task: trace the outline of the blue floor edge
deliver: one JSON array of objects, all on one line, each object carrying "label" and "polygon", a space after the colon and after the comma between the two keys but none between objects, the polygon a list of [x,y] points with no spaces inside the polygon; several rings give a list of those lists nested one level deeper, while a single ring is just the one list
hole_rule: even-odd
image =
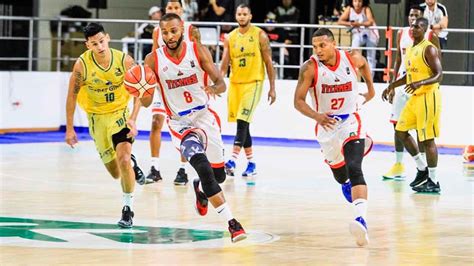
[{"label": "blue floor edge", "polygon": [[[63,142],[64,138],[65,126],[61,126],[58,131],[40,132],[16,133],[12,133],[0,134],[0,144],[36,143],[55,142]],[[282,138],[252,137],[253,145],[268,146],[291,147],[316,148],[320,148],[319,143],[315,140],[292,139]],[[443,147],[442,146],[437,148],[440,154],[455,155],[461,155],[463,151],[463,148]],[[87,127],[75,127],[79,141],[84,140],[91,140],[91,137],[89,136]],[[381,144],[374,144],[373,150],[378,151],[393,152],[393,145]],[[139,134],[136,139],[141,140],[148,140],[150,131],[139,131]],[[225,144],[232,144],[235,136],[227,135],[222,135]],[[172,136],[167,132],[162,132],[162,139],[165,141],[170,141]]]}]

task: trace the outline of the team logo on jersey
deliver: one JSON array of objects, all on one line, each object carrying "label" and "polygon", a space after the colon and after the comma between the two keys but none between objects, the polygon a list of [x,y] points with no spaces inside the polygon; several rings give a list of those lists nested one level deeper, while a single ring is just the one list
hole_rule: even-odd
[{"label": "team logo on jersey", "polygon": [[249,41],[249,42],[253,42],[254,41],[253,36],[250,36]]},{"label": "team logo on jersey", "polygon": [[96,72],[95,71],[91,73],[91,76],[94,77],[96,76]]},{"label": "team logo on jersey", "polygon": [[177,75],[178,76],[182,76],[183,74],[179,69]]},{"label": "team logo on jersey", "polygon": [[240,49],[241,52],[244,52],[244,48],[243,45]]},{"label": "team logo on jersey", "polygon": [[104,84],[108,86],[112,85],[112,82],[111,81],[108,81]]},{"label": "team logo on jersey", "polygon": [[334,81],[336,82],[340,82],[341,81],[337,78],[339,77],[335,77]]},{"label": "team logo on jersey", "polygon": [[194,60],[192,60],[191,59],[190,64],[193,69],[195,67],[195,63]]},{"label": "team logo on jersey", "polygon": [[162,69],[164,73],[165,72],[168,70],[168,66],[166,66]]},{"label": "team logo on jersey", "polygon": [[346,74],[349,75],[350,75],[350,71],[349,67],[346,67]]},{"label": "team logo on jersey", "polygon": [[246,108],[243,109],[241,114],[245,116],[249,116],[250,114],[250,110]]},{"label": "team logo on jersey", "polygon": [[123,75],[123,74],[122,70],[118,67],[116,67],[115,74],[115,76],[119,76]]}]

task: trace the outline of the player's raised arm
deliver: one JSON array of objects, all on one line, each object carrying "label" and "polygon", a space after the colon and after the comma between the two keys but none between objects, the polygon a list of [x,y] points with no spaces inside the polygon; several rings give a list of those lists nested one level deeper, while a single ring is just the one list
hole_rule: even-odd
[{"label": "player's raised arm", "polygon": [[325,129],[331,129],[333,124],[337,123],[335,119],[323,114],[317,112],[307,104],[306,99],[307,94],[310,87],[313,82],[314,78],[314,62],[311,60],[307,60],[302,66],[299,72],[298,83],[295,91],[294,100],[294,108],[304,115],[310,118],[315,120]]},{"label": "player's raised arm", "polygon": [[77,98],[79,92],[83,83],[83,66],[79,58],[74,65],[73,70],[70,77],[67,100],[66,101],[66,134],[65,139],[66,143],[72,147],[78,142],[76,133],[74,129],[74,115],[76,106]]},{"label": "player's raised arm", "polygon": [[267,34],[263,31],[261,31],[259,35],[260,50],[266,67],[266,69],[270,84],[270,89],[268,93],[268,99],[270,103],[270,105],[274,103],[276,99],[275,82],[275,72],[273,66],[272,56],[272,52]]},{"label": "player's raised arm", "polygon": [[370,67],[366,59],[359,53],[353,53],[349,54],[350,58],[354,65],[359,71],[363,78],[366,84],[368,89],[367,93],[359,94],[365,98],[364,104],[372,99],[375,95],[375,91],[372,78]]}]

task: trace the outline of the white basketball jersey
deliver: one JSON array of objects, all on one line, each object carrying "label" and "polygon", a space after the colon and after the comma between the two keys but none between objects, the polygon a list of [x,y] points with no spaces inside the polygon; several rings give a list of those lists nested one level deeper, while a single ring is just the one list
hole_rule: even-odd
[{"label": "white basketball jersey", "polygon": [[359,96],[357,80],[357,73],[350,60],[348,52],[336,50],[336,65],[333,67],[327,66],[320,62],[315,55],[311,56],[311,60],[313,60],[316,65],[315,70],[315,76],[311,94],[317,112],[329,112],[335,115],[341,114],[351,114],[357,112],[358,108],[358,100]]},{"label": "white basketball jersey", "polygon": [[[183,41],[187,41],[187,42],[191,41],[191,30],[192,24],[185,22],[184,21],[183,27],[184,25]],[[165,46],[165,44],[162,37],[161,30],[158,26],[157,31],[157,42],[159,47],[161,47]]]},{"label": "white basketball jersey", "polygon": [[[400,30],[401,32],[399,41],[398,46],[400,48],[401,56],[401,62],[398,73],[398,77],[403,77],[406,73],[405,64],[406,50],[407,48],[412,46],[413,44],[413,38],[410,29],[410,27],[405,27]],[[431,40],[433,33],[431,29],[428,29],[425,33],[424,39]]]},{"label": "white basketball jersey", "polygon": [[155,60],[155,72],[157,73],[160,95],[168,115],[171,116],[183,116],[195,110],[199,110],[205,108],[209,102],[209,97],[202,87],[207,86],[207,73],[201,68],[197,52],[197,45],[193,42],[188,42],[182,41],[183,52],[178,59],[172,58],[168,53],[168,47],[161,47],[154,52]]}]

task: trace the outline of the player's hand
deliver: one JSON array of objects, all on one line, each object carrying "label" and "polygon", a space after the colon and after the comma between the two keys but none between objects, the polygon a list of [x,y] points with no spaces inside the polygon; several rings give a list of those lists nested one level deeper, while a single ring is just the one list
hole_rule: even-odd
[{"label": "player's hand", "polygon": [[127,135],[127,138],[134,138],[138,135],[138,131],[136,125],[135,120],[131,119],[128,119],[126,123],[130,131],[129,132]]},{"label": "player's hand", "polygon": [[387,102],[392,103],[395,92],[393,87],[391,83],[383,92],[382,95],[382,100],[385,101],[389,101]]},{"label": "player's hand", "polygon": [[276,93],[275,89],[270,89],[268,93],[268,95],[267,99],[270,103],[271,106],[276,100]]},{"label": "player's hand", "polygon": [[78,142],[77,137],[75,130],[66,130],[65,141],[71,148],[74,148],[74,144],[75,146]]},{"label": "player's hand", "polygon": [[329,114],[325,113],[317,113],[317,116],[316,114],[315,119],[319,125],[320,125],[326,130],[332,130],[334,127],[335,124],[336,126],[337,120],[334,118],[327,115]]},{"label": "player's hand", "polygon": [[360,27],[361,25],[362,24],[357,21],[353,21],[352,23],[351,21],[351,27]]},{"label": "player's hand", "polygon": [[417,89],[421,87],[421,82],[415,82],[408,84],[405,88],[405,92],[410,93],[408,94],[413,94]]},{"label": "player's hand", "polygon": [[[360,93],[359,95],[363,97],[364,97],[365,100],[364,101],[362,104],[364,104],[371,100],[375,95],[375,94],[374,90],[369,90],[369,91],[365,93]],[[372,93],[369,92],[372,91]]]},{"label": "player's hand", "polygon": [[207,94],[213,97],[214,100],[216,96],[221,97],[219,93],[216,92],[216,90],[217,90],[215,85],[210,85],[212,86],[201,87]]}]

